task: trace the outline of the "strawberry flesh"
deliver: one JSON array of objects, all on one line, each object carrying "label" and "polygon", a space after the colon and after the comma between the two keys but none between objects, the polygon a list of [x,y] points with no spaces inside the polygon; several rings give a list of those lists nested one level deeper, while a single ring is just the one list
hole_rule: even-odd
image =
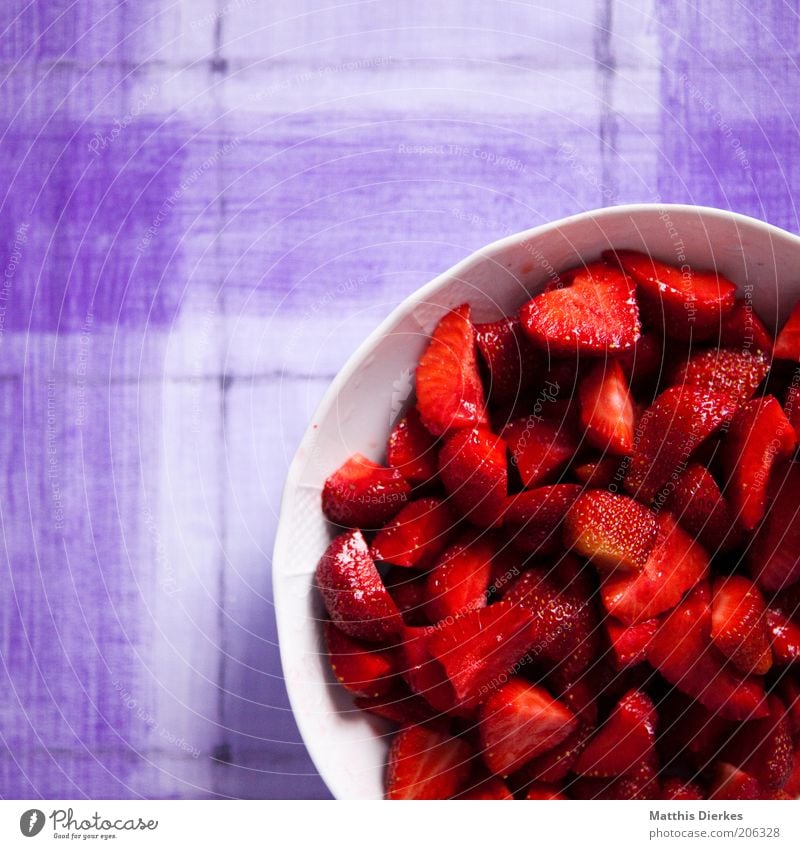
[{"label": "strawberry flesh", "polygon": [[763,597],[757,587],[749,580],[739,575],[717,579],[713,584],[711,634],[714,645],[743,673],[766,674],[772,666],[772,655],[768,638],[765,615],[766,609]]},{"label": "strawberry flesh", "polygon": [[391,689],[394,682],[394,660],[391,652],[384,650],[377,650],[373,647],[349,636],[337,628],[332,622],[327,621],[324,630],[331,667],[338,681],[348,690],[356,695],[371,697],[379,697],[384,695]]},{"label": "strawberry flesh", "polygon": [[569,421],[549,420],[536,415],[531,415],[526,418],[513,421],[503,429],[503,436],[508,445],[513,462],[517,468],[524,487],[535,487],[545,482],[566,466],[573,458],[577,449],[578,442]]},{"label": "strawberry flesh", "polygon": [[541,370],[540,354],[534,349],[522,330],[518,319],[513,317],[504,317],[496,322],[475,325],[477,345],[489,372],[490,378],[489,396],[492,403],[507,403],[523,396],[530,390]]},{"label": "strawberry flesh", "polygon": [[582,488],[574,484],[557,484],[523,491],[507,498],[503,515],[506,536],[514,547],[525,553],[536,553],[542,556],[554,553],[562,548],[561,535],[561,528],[567,512],[581,493]]},{"label": "strawberry flesh", "polygon": [[750,399],[769,371],[767,356],[763,353],[720,348],[712,348],[693,355],[686,363],[682,363],[672,370],[669,383],[676,385],[692,385],[714,392],[726,393],[732,397],[740,404]]},{"label": "strawberry flesh", "polygon": [[719,338],[719,342],[722,347],[758,351],[770,353],[773,346],[772,336],[753,310],[752,305],[743,299],[737,299],[732,309],[722,316]]},{"label": "strawberry flesh", "polygon": [[777,337],[774,344],[773,351],[774,357],[778,359],[786,359],[800,362],[800,301],[794,307],[789,317]]},{"label": "strawberry flesh", "polygon": [[445,551],[426,579],[427,610],[431,619],[435,622],[486,606],[488,589],[491,581],[493,559],[495,555],[495,547],[487,537],[468,533]]},{"label": "strawberry flesh", "polygon": [[413,725],[400,730],[394,738],[390,749],[387,773],[387,799],[416,800],[431,800],[448,799],[458,792],[469,776],[471,755],[470,748],[466,742],[432,726],[424,725]]},{"label": "strawberry flesh", "polygon": [[457,528],[458,517],[446,503],[437,498],[422,498],[408,504],[382,529],[376,535],[370,548],[374,560],[390,563],[396,566],[422,568],[426,567],[445,549]]},{"label": "strawberry flesh", "polygon": [[619,362],[612,360],[598,362],[590,368],[580,385],[579,393],[580,409],[580,421],[588,441],[596,448],[616,454],[625,455],[632,451],[634,435],[634,408],[628,385],[628,381]]},{"label": "strawberry flesh", "polygon": [[740,541],[740,534],[736,526],[735,518],[711,473],[701,463],[691,463],[677,481],[667,503],[670,510],[685,529],[699,539],[702,544],[711,552],[728,550],[736,546]]},{"label": "strawberry flesh", "polygon": [[658,619],[654,618],[632,625],[626,625],[609,618],[605,622],[606,631],[613,655],[616,668],[621,669],[637,665],[646,659],[648,648],[658,626]]},{"label": "strawberry flesh", "polygon": [[408,482],[416,486],[424,485],[434,477],[436,472],[436,438],[424,427],[417,408],[411,407],[393,428],[387,443],[387,461],[389,466],[397,469]]}]

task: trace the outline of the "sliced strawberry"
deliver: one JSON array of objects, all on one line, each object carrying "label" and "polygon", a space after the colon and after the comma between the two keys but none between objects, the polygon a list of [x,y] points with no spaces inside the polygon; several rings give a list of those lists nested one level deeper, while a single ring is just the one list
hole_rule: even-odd
[{"label": "sliced strawberry", "polygon": [[376,568],[363,535],[356,529],[337,536],[330,544],[320,560],[316,572],[316,581],[326,608],[334,623],[349,636],[373,642],[380,642],[399,634],[403,626],[401,616],[394,602],[386,589]]},{"label": "sliced strawberry", "polygon": [[459,791],[469,776],[471,765],[471,751],[467,743],[432,726],[414,725],[402,729],[397,733],[390,748],[387,775],[387,799],[448,799]]},{"label": "sliced strawberry", "polygon": [[489,396],[493,403],[505,403],[523,396],[530,390],[542,369],[540,354],[533,347],[521,328],[519,321],[516,317],[505,317],[495,322],[475,325],[477,345],[490,374]]},{"label": "sliced strawberry", "polygon": [[613,360],[596,362],[587,372],[581,382],[579,391],[580,409],[580,421],[588,441],[600,450],[622,455],[628,454],[633,450],[634,427],[634,408],[626,377],[621,365]]},{"label": "sliced strawberry", "polygon": [[516,778],[523,787],[537,781],[552,783],[560,781],[566,777],[571,770],[592,734],[591,726],[579,723],[577,729],[561,742],[549,750],[526,763],[517,774]]},{"label": "sliced strawberry", "polygon": [[531,415],[526,418],[513,421],[503,429],[503,436],[507,443],[514,463],[525,487],[534,487],[560,472],[573,458],[577,449],[578,439],[569,420],[551,420],[535,415]]},{"label": "sliced strawberry", "polygon": [[624,472],[627,460],[614,456],[603,456],[603,457],[573,465],[572,472],[579,481],[592,488],[604,488],[616,484],[619,488],[624,478]]},{"label": "sliced strawberry", "polygon": [[732,309],[723,315],[719,337],[719,343],[721,347],[736,348],[756,351],[771,352],[773,345],[772,336],[753,310],[752,305],[743,299],[737,299]]},{"label": "sliced strawberry", "polygon": [[508,498],[503,515],[506,529],[505,533],[515,548],[523,552],[544,555],[556,552],[562,548],[561,529],[566,513],[581,493],[582,489],[578,484],[559,484],[524,491]]},{"label": "sliced strawberry", "polygon": [[771,647],[772,654],[775,664],[780,666],[795,662],[800,659],[800,626],[778,609],[770,608],[766,612],[766,620],[767,632]]},{"label": "sliced strawberry", "polygon": [[785,415],[791,424],[795,432],[796,437],[800,442],[800,383],[792,382],[787,388],[783,407]]},{"label": "sliced strawberry", "polygon": [[496,551],[492,541],[484,535],[479,537],[475,533],[467,532],[443,553],[436,565],[428,575],[426,583],[427,611],[433,621],[440,621],[468,611],[485,607],[487,603],[487,591],[491,582],[492,564]]},{"label": "sliced strawberry", "polygon": [[789,317],[777,337],[774,344],[773,351],[773,356],[778,359],[787,359],[800,362],[800,301],[794,307]]},{"label": "sliced strawberry", "polygon": [[640,691],[632,690],[625,694],[613,710],[607,721],[601,726],[581,753],[574,768],[576,773],[593,777],[611,777],[631,771],[641,762],[650,759],[654,752],[656,734],[655,730],[657,718],[656,710],[650,698]]},{"label": "sliced strawberry", "polygon": [[711,630],[712,642],[742,673],[766,674],[772,666],[772,655],[767,635],[764,599],[757,587],[749,580],[739,575],[717,579],[713,584]]},{"label": "sliced strawberry", "polygon": [[570,793],[572,798],[587,800],[593,799],[604,800],[627,800],[631,799],[648,800],[660,798],[661,794],[658,778],[658,772],[654,763],[643,761],[633,770],[625,774],[612,779],[583,777],[578,779],[570,784]]},{"label": "sliced strawberry", "polygon": [[723,459],[729,479],[726,494],[741,527],[747,531],[753,530],[763,517],[766,509],[768,483],[771,469],[774,463],[790,457],[796,446],[796,435],[777,399],[772,396],[766,396],[749,402],[741,407],[733,419],[724,443]]},{"label": "sliced strawberry", "polygon": [[425,606],[427,600],[426,589],[426,575],[403,567],[393,567],[386,574],[384,578],[384,585],[401,613],[404,623],[410,626],[422,626],[430,624]]},{"label": "sliced strawberry", "polygon": [[669,265],[644,254],[628,250],[616,250],[603,255],[610,261],[614,258],[627,273],[634,277],[643,314],[653,326],[664,329],[664,335],[696,339],[706,338],[719,328],[721,318],[734,307],[736,286],[714,271],[697,271],[685,266],[679,268]]},{"label": "sliced strawberry", "polygon": [[692,534],[712,553],[731,549],[740,542],[740,534],[736,526],[735,519],[714,478],[704,466],[698,463],[691,463],[676,482],[668,502],[668,506],[683,527]]},{"label": "sliced strawberry", "polygon": [[604,623],[613,654],[615,664],[618,669],[623,669],[643,662],[646,658],[648,648],[658,626],[658,619],[651,619],[632,625],[626,625],[616,621],[609,617]]},{"label": "sliced strawberry", "polygon": [[722,751],[721,758],[751,775],[764,787],[774,789],[782,788],[791,775],[794,761],[791,733],[785,706],[777,696],[770,696],[768,700],[769,716],[742,723]]},{"label": "sliced strawberry", "polygon": [[577,723],[571,712],[543,689],[529,684],[519,679],[512,679],[489,697],[479,710],[480,733],[485,763],[493,773],[505,776],[533,758],[555,747],[577,729]]},{"label": "sliced strawberry", "polygon": [[665,390],[644,413],[637,428],[636,445],[624,484],[630,493],[647,500],[654,498],[667,481],[684,470],[692,452],[723,423],[732,417],[736,409],[736,401],[729,396],[692,386],[677,386]]},{"label": "sliced strawberry", "polygon": [[444,315],[435,329],[428,346],[421,358],[416,373],[417,406],[423,423],[434,436],[440,436],[452,429],[469,428],[486,422],[484,393],[478,368],[475,346],[475,332],[470,320],[471,311],[469,305],[464,304]]},{"label": "sliced strawberry", "polygon": [[540,800],[544,801],[559,800],[564,800],[567,798],[557,785],[542,783],[533,783],[527,789],[525,800]]},{"label": "sliced strawberry", "polygon": [[397,469],[385,468],[356,453],[344,464],[326,479],[322,493],[322,511],[330,521],[343,526],[367,529],[379,527],[395,514],[407,501],[411,488]]},{"label": "sliced strawberry", "polygon": [[436,439],[422,423],[419,412],[415,407],[410,407],[391,431],[387,446],[387,462],[390,467],[396,468],[407,481],[416,486],[423,485],[432,479],[436,473]]},{"label": "sliced strawberry", "polygon": [[377,650],[366,644],[349,636],[337,628],[331,621],[325,623],[324,631],[331,667],[338,681],[348,690],[356,695],[372,697],[384,696],[391,689],[394,682],[395,666],[392,652],[385,650]]},{"label": "sliced strawberry", "polygon": [[714,392],[726,393],[740,403],[748,401],[769,372],[769,365],[766,354],[759,351],[754,353],[724,348],[713,348],[693,354],[687,362],[680,363],[671,371],[669,382],[675,385],[692,385]]},{"label": "sliced strawberry", "polygon": [[757,678],[743,676],[726,664],[723,657],[713,646],[711,640],[711,627],[710,590],[707,584],[700,584],[684,601],[663,619],[648,649],[648,660],[668,681],[712,711],[717,712],[722,718],[738,720],[761,717],[768,713],[763,686]]},{"label": "sliced strawberry", "polygon": [[419,724],[430,720],[435,717],[433,709],[426,701],[403,686],[397,684],[385,695],[374,697],[368,697],[360,696],[355,699],[355,704],[359,709],[373,714],[398,725]]},{"label": "sliced strawberry", "polygon": [[387,562],[397,566],[423,568],[429,565],[446,548],[457,528],[458,518],[449,505],[436,498],[422,498],[408,504],[381,530],[376,534],[371,547],[372,556],[377,561]]},{"label": "sliced strawberry", "polygon": [[591,490],[581,495],[570,508],[564,524],[564,540],[566,545],[591,561],[604,572],[638,572],[644,567],[654,547],[657,535],[656,515],[650,510],[627,496],[618,495],[602,490]]},{"label": "sliced strawberry", "polygon": [[430,652],[429,641],[431,635],[435,630],[435,626],[405,628],[399,654],[398,668],[412,692],[423,697],[437,712],[463,716],[469,715],[471,708],[467,706],[457,697],[442,665]]},{"label": "sliced strawberry", "polygon": [[558,355],[618,353],[633,348],[640,335],[640,325],[637,305],[632,281],[616,268],[603,263],[595,263],[577,270],[569,286],[540,294],[523,306],[520,315],[521,325],[536,346]]},{"label": "sliced strawberry", "polygon": [[705,799],[702,788],[696,782],[685,780],[676,777],[672,777],[664,780],[662,784],[662,798],[666,800],[681,801],[688,801],[701,800]]},{"label": "sliced strawberry", "polygon": [[441,479],[456,508],[473,523],[481,527],[490,527],[500,523],[507,493],[507,469],[506,446],[502,438],[483,428],[457,431],[446,440],[439,454],[439,471]]},{"label": "sliced strawberry", "polygon": [[582,724],[591,729],[596,726],[598,719],[598,709],[597,698],[600,687],[600,682],[602,670],[600,664],[595,664],[584,672],[578,675],[572,680],[565,681],[561,680],[552,681],[552,686],[558,697],[575,715]]},{"label": "sliced strawberry", "polygon": [[457,798],[465,800],[514,800],[513,795],[504,781],[500,778],[496,776],[490,776],[474,786],[469,786],[465,792],[459,794]]},{"label": "sliced strawberry", "polygon": [[705,550],[678,526],[671,514],[664,512],[656,516],[657,531],[656,541],[646,563],[640,572],[633,574],[615,573],[606,578],[601,587],[601,597],[607,611],[625,624],[632,625],[652,618],[678,604],[684,594],[708,574],[709,561]]},{"label": "sliced strawberry", "polygon": [[643,385],[644,381],[657,379],[662,368],[663,358],[663,348],[660,338],[653,332],[643,332],[633,349],[619,357],[619,361],[631,385],[638,384]]},{"label": "sliced strawberry", "polygon": [[709,799],[716,800],[755,800],[761,798],[762,790],[757,780],[752,776],[730,764],[719,761],[716,765],[709,789]]},{"label": "sliced strawberry", "polygon": [[767,492],[768,511],[748,551],[748,561],[750,573],[765,592],[773,592],[789,586],[800,580],[800,508],[797,495],[800,490],[800,464],[789,463],[776,466],[772,471]]}]

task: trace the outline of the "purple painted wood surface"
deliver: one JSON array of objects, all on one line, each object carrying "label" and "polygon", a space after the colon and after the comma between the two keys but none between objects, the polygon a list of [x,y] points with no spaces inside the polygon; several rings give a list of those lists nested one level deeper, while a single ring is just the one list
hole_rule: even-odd
[{"label": "purple painted wood surface", "polygon": [[12,0],[0,9],[0,255],[0,347],[3,570],[0,592],[0,788],[2,797],[326,797],[299,738],[282,685],[271,602],[270,559],[283,477],[303,429],[328,382],[366,333],[410,291],[492,238],[583,209],[637,200],[687,201],[732,208],[798,231],[798,15],[783,0],[626,3],[612,0],[424,4],[227,1]]}]

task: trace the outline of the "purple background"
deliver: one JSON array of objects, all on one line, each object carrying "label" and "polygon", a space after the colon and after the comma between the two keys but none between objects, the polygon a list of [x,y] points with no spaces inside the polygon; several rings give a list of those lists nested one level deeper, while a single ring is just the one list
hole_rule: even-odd
[{"label": "purple background", "polygon": [[327,797],[299,738],[282,684],[271,601],[270,560],[283,478],[302,431],[328,382],[367,332],[407,294],[471,251],[500,236],[580,210],[630,201],[685,201],[733,208],[797,232],[796,190],[800,182],[798,16],[788,2],[624,2],[601,0],[329,3],[312,0],[4,0],[0,10],[1,140],[0,449],[4,479],[0,501],[0,795],[7,797]]}]

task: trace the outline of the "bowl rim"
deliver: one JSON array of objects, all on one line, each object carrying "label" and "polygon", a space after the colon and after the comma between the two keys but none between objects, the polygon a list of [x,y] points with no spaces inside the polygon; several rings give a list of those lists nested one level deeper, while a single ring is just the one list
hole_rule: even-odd
[{"label": "bowl rim", "polygon": [[336,799],[335,783],[323,767],[315,737],[310,732],[291,678],[283,671],[289,667],[286,635],[289,631],[288,606],[279,577],[283,558],[282,552],[287,550],[288,523],[286,517],[296,489],[301,466],[301,459],[309,445],[317,437],[318,429],[314,423],[323,419],[335,402],[344,384],[349,381],[365,355],[391,328],[400,318],[438,290],[447,281],[458,276],[477,261],[516,243],[534,238],[545,232],[565,226],[610,216],[657,212],[692,213],[731,220],[749,228],[754,227],[768,231],[772,236],[800,243],[800,236],[770,223],[742,213],[703,205],[647,202],[600,207],[574,214],[505,236],[475,250],[403,298],[352,353],[329,385],[311,417],[288,468],[281,498],[271,565],[271,581],[282,674],[293,716],[308,754],[328,790]]}]

